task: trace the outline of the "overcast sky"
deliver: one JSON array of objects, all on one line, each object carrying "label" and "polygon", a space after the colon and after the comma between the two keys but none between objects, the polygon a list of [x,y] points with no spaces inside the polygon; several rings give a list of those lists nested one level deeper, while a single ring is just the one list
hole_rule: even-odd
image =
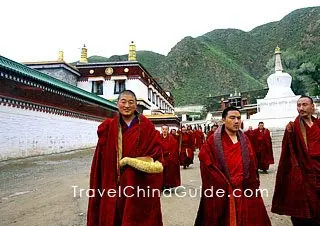
[{"label": "overcast sky", "polygon": [[0,54],[13,60],[21,62],[57,60],[59,49],[64,51],[65,62],[79,61],[81,48],[85,43],[88,48],[88,56],[97,55],[108,57],[127,53],[130,41],[135,41],[137,50],[149,50],[166,55],[174,45],[186,36],[197,37],[215,29],[226,28],[234,28],[249,31],[255,27],[266,23],[279,20],[292,11],[301,8],[320,5],[320,0],[292,0],[288,1],[280,0],[198,0],[194,1],[188,0],[163,0],[159,1],[145,0],[116,0],[110,1],[104,0],[2,0],[0,4],[0,19],[1,23],[0,44]]}]

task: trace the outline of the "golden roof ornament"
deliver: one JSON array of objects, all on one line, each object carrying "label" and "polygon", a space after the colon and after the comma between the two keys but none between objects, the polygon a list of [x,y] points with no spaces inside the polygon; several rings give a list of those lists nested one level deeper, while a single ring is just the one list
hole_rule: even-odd
[{"label": "golden roof ornament", "polygon": [[129,44],[129,48],[128,61],[134,61],[138,60],[136,58],[136,47],[134,41],[131,41],[130,46]]},{"label": "golden roof ornament", "polygon": [[81,50],[81,54],[80,63],[88,63],[87,54],[87,49],[85,45],[85,43],[83,47]]},{"label": "golden roof ornament", "polygon": [[277,54],[281,53],[280,48],[277,44],[277,47],[275,49],[275,54]]},{"label": "golden roof ornament", "polygon": [[58,59],[59,62],[64,62],[64,52],[61,50],[59,50],[59,54]]}]

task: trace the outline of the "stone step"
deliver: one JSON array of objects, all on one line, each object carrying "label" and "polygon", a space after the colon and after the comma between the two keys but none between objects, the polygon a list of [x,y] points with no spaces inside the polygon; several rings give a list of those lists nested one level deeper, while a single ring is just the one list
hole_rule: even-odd
[{"label": "stone step", "polygon": [[284,134],[271,134],[271,137],[283,137]]},{"label": "stone step", "polygon": [[271,136],[283,136],[284,134],[284,130],[282,131],[275,131],[271,132]]}]

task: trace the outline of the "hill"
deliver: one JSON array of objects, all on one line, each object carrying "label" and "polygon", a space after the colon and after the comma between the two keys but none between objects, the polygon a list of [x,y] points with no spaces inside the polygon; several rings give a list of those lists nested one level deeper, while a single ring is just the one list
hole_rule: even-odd
[{"label": "hill", "polygon": [[[274,49],[278,44],[282,51],[282,61],[284,70],[293,76],[293,89],[296,94],[307,94],[314,95],[319,94],[320,80],[320,7],[310,7],[293,11],[280,20],[259,26],[247,32],[236,29],[216,29],[196,38],[186,37],[176,44],[166,56],[149,51],[137,51],[137,60],[148,70],[153,77],[157,77],[160,84],[166,89],[173,93],[176,105],[195,104],[205,104],[207,95],[213,96],[232,93],[236,90],[240,92],[250,90],[262,89],[267,86],[266,81],[267,76],[274,72]],[[127,55],[109,57],[108,61],[127,60]],[[96,56],[88,61],[100,59]]]}]

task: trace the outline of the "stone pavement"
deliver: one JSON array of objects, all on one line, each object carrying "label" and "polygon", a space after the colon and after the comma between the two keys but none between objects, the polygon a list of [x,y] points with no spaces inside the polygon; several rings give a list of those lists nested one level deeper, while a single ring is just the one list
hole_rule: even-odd
[{"label": "stone pavement", "polygon": [[[81,194],[79,189],[88,189],[89,175],[92,156],[94,149],[88,149],[68,153],[36,157],[0,162],[0,225],[17,226],[33,225],[31,226],[44,225],[48,226],[55,225],[86,225],[86,220],[87,198],[84,191]],[[196,153],[195,158],[195,163],[189,168],[185,170],[181,170],[183,188],[179,188],[176,194],[169,198],[170,193],[163,194],[161,198],[162,203],[163,221],[165,226],[188,226],[193,224],[198,210],[201,180],[199,168],[199,162]],[[261,188],[266,188],[269,192],[269,197],[264,197],[265,203],[269,211],[270,209],[275,177],[275,173],[276,165],[271,167],[269,174],[261,174]],[[274,226],[282,226],[291,225],[289,218],[269,213]],[[275,151],[275,159],[278,163],[279,155],[279,149]]]}]

